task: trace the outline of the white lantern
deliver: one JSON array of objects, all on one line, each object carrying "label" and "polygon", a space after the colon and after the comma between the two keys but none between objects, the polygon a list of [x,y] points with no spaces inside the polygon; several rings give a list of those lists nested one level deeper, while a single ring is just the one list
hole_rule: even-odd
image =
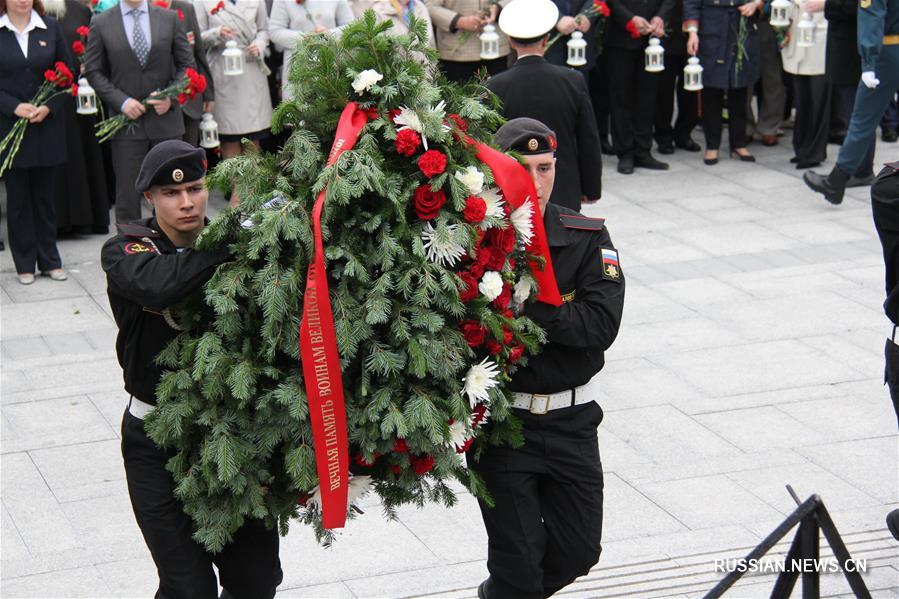
[{"label": "white lantern", "polygon": [[699,91],[703,89],[702,76],[703,68],[699,62],[699,58],[694,56],[689,58],[683,72],[684,89],[687,91]]},{"label": "white lantern", "polygon": [[805,11],[797,27],[797,47],[809,48],[815,46],[815,33],[816,27],[810,14]]},{"label": "white lantern", "polygon": [[89,84],[86,78],[80,78],[78,82],[77,103],[76,113],[83,115],[93,115],[98,113],[98,101],[94,90]]},{"label": "white lantern", "polygon": [[658,38],[653,37],[649,39],[649,44],[645,50],[645,71],[650,72],[660,72],[664,70],[664,50]]},{"label": "white lantern", "polygon": [[587,63],[585,55],[587,43],[583,38],[582,32],[578,31],[574,31],[571,36],[571,39],[566,43],[568,52],[567,63],[570,66],[577,67],[585,65]]},{"label": "white lantern", "polygon": [[493,60],[499,58],[499,36],[494,26],[489,24],[484,26],[483,32],[479,36],[481,45],[480,58],[483,60]]},{"label": "white lantern", "polygon": [[233,40],[226,42],[226,48],[223,53],[224,63],[224,74],[228,76],[238,76],[243,74],[243,51],[237,47],[237,42]]},{"label": "white lantern", "polygon": [[771,15],[769,21],[770,26],[777,28],[782,28],[789,27],[790,23],[788,13],[791,6],[790,0],[773,0],[770,6],[771,8]]},{"label": "white lantern", "polygon": [[220,143],[217,123],[213,120],[213,115],[209,113],[204,113],[199,125],[200,137],[200,145],[201,147],[210,149],[219,147]]}]

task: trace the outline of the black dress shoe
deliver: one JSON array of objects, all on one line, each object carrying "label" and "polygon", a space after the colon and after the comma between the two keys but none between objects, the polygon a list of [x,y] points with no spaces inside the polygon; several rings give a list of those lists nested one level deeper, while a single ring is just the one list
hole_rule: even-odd
[{"label": "black dress shoe", "polygon": [[665,170],[669,169],[669,164],[656,159],[651,155],[647,155],[645,156],[635,156],[633,164],[636,167],[644,168],[652,170]]},{"label": "black dress shoe", "polygon": [[743,162],[757,162],[754,156],[750,154],[741,154],[735,151],[731,151],[730,154],[731,158],[736,158]]},{"label": "black dress shoe", "polygon": [[479,585],[477,591],[478,599],[487,599],[486,588],[488,580],[483,580]]},{"label": "black dress shoe", "polygon": [[633,156],[625,155],[620,157],[619,158],[617,168],[618,172],[622,174],[633,174],[635,165]]},{"label": "black dress shoe", "polygon": [[799,170],[811,168],[819,166],[822,162],[801,162],[797,160],[795,164],[795,169]]},{"label": "black dress shoe", "polygon": [[792,164],[797,164],[799,161],[798,157],[793,156],[789,161]]},{"label": "black dress shoe", "polygon": [[803,179],[807,186],[814,191],[822,194],[829,203],[838,204],[842,202],[846,184],[849,177],[843,173],[835,166],[830,174],[826,176],[812,171],[807,172],[803,175]]},{"label": "black dress shoe", "polygon": [[899,132],[895,129],[886,128],[882,130],[882,141],[887,142],[896,142],[899,138]]},{"label": "black dress shoe", "polygon": [[716,149],[716,156],[713,158],[704,157],[703,160],[704,164],[711,166],[712,165],[716,165],[719,161],[719,154]]},{"label": "black dress shoe", "polygon": [[846,188],[857,187],[863,187],[872,185],[875,180],[875,175],[871,174],[866,176],[861,177],[851,176],[846,183]]},{"label": "black dress shoe", "polygon": [[605,138],[600,139],[601,147],[601,153],[605,155],[615,155],[614,149],[611,143]]},{"label": "black dress shoe", "polygon": [[895,509],[888,514],[886,518],[888,529],[895,539],[899,542],[899,509]]},{"label": "black dress shoe", "polygon": [[675,145],[677,148],[685,150],[691,152],[697,152],[701,150],[701,146],[690,138],[683,140],[675,140]]},{"label": "black dress shoe", "polygon": [[4,251],[5,249],[5,245],[4,241],[0,240],[0,251]]},{"label": "black dress shoe", "polygon": [[660,154],[667,155],[674,154],[675,150],[675,146],[672,142],[665,143],[658,143],[658,151]]}]

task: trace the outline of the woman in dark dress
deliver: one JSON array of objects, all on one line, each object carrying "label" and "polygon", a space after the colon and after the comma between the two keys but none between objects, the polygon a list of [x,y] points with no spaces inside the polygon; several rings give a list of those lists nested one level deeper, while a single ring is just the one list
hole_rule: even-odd
[{"label": "woman in dark dress", "polygon": [[72,60],[60,27],[54,18],[41,15],[44,11],[40,0],[0,0],[0,139],[6,136],[20,117],[30,119],[19,150],[4,178],[6,184],[8,216],[7,220],[9,244],[20,283],[27,285],[34,282],[35,266],[53,280],[66,280],[66,276],[56,244],[56,223],[53,191],[54,167],[63,164],[66,158],[65,126],[58,115],[63,108],[63,96],[57,96],[46,105],[37,107],[29,103],[44,81],[44,71],[54,69],[55,62],[62,61],[71,68]]},{"label": "woman in dark dress", "polygon": [[722,111],[726,94],[729,117],[728,126],[731,155],[743,161],[755,162],[746,148],[746,103],[747,89],[755,84],[760,74],[760,59],[756,19],[764,0],[684,0],[683,30],[688,33],[687,50],[690,55],[698,55],[703,68],[702,121],[706,142],[705,163],[710,165],[718,162],[722,128]]}]

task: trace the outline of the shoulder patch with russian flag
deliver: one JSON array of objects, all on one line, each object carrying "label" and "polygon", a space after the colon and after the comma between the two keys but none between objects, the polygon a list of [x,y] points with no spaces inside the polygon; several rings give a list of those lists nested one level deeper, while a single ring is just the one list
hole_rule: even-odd
[{"label": "shoulder patch with russian flag", "polygon": [[621,281],[621,270],[617,250],[608,248],[600,248],[600,254],[602,265],[602,277],[607,280],[619,282]]}]

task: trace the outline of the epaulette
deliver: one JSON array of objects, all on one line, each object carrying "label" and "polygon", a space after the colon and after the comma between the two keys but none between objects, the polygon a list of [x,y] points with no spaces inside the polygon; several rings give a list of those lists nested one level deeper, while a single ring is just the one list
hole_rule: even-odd
[{"label": "epaulette", "polygon": [[565,228],[570,229],[593,231],[600,231],[604,229],[605,219],[599,218],[594,218],[578,215],[560,214],[560,220]]},{"label": "epaulette", "polygon": [[160,233],[157,231],[141,225],[129,224],[117,224],[117,230],[120,235],[127,237],[144,238],[142,237],[156,238],[160,238]]}]

